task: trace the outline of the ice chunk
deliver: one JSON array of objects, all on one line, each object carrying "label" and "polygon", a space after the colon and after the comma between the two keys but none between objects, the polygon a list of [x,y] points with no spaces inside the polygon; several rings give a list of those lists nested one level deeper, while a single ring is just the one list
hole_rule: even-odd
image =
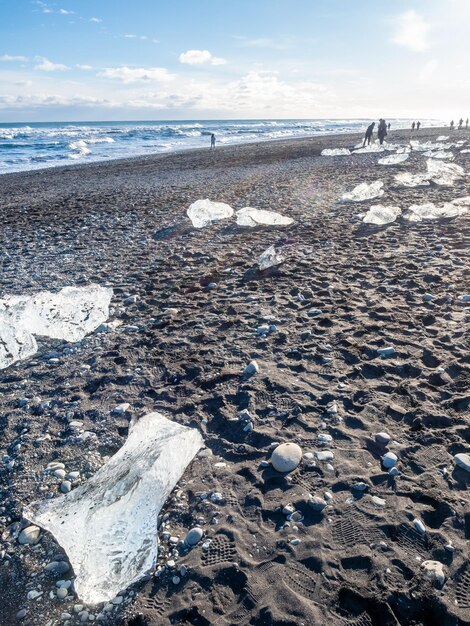
[{"label": "ice chunk", "polygon": [[449,136],[440,135],[442,136],[438,136],[436,140],[437,141],[439,142],[446,141],[449,139]]},{"label": "ice chunk", "polygon": [[394,165],[402,163],[408,159],[409,157],[409,153],[403,153],[399,154],[393,154],[379,159],[378,162],[381,165]]},{"label": "ice chunk", "polygon": [[460,152],[461,154],[470,153],[470,149],[464,149],[460,150]]},{"label": "ice chunk", "polygon": [[427,151],[423,153],[423,156],[433,158],[435,159],[450,160],[454,159],[454,156],[452,152],[443,150],[438,150],[436,151]]},{"label": "ice chunk", "polygon": [[343,156],[350,155],[351,153],[349,149],[345,148],[337,148],[333,149],[326,149],[322,150],[321,155],[322,156]]},{"label": "ice chunk", "polygon": [[208,226],[213,222],[232,217],[234,210],[227,204],[219,202],[214,202],[208,199],[201,199],[191,204],[187,211],[187,214],[195,228],[202,228]]},{"label": "ice chunk", "polygon": [[418,222],[424,220],[432,220],[444,218],[451,218],[460,216],[468,212],[468,208],[464,206],[460,206],[450,203],[446,203],[441,206],[437,206],[433,203],[426,203],[419,205],[411,205],[408,210],[408,212],[403,216],[409,221]]},{"label": "ice chunk", "polygon": [[114,290],[93,284],[85,287],[66,287],[56,293],[46,291],[30,296],[22,296],[8,295],[0,300],[0,355],[3,350],[3,358],[0,356],[0,369],[6,367],[15,361],[29,357],[37,351],[37,345],[32,335],[42,336],[69,341],[78,341],[97,328],[108,319],[110,301]]},{"label": "ice chunk", "polygon": [[204,443],[198,431],[171,421],[158,413],[151,413],[131,422],[128,437],[123,447],[87,481],[66,495],[33,503],[24,512],[25,517],[51,533],[66,552],[75,573],[74,587],[79,599],[88,604],[95,604],[108,601],[140,578],[155,565],[157,549],[157,518],[164,503],[187,466]]},{"label": "ice chunk", "polygon": [[395,180],[400,184],[406,187],[429,186],[428,174],[412,174],[408,172],[404,172],[396,175]]},{"label": "ice chunk", "polygon": [[379,225],[383,225],[388,224],[394,222],[401,213],[400,207],[394,206],[373,205],[366,214],[362,221],[365,223]]},{"label": "ice chunk", "polygon": [[5,368],[18,361],[28,358],[37,352],[37,345],[33,335],[23,328],[17,326],[8,314],[0,310],[0,370]]},{"label": "ice chunk", "polygon": [[371,144],[363,148],[361,143],[360,147],[356,147],[356,148],[353,152],[353,154],[359,154],[376,153],[383,152],[385,148],[379,144]]},{"label": "ice chunk", "polygon": [[245,207],[236,212],[237,220],[237,225],[253,227],[260,225],[284,226],[292,224],[294,220],[293,219],[276,212],[265,210],[248,207]]},{"label": "ice chunk", "polygon": [[428,159],[427,162],[428,178],[438,185],[450,186],[454,184],[456,180],[462,177],[465,173],[462,167],[451,163],[444,163],[441,161],[432,159]]},{"label": "ice chunk", "polygon": [[382,196],[384,194],[383,185],[383,181],[376,181],[370,184],[366,183],[362,183],[355,187],[351,192],[345,193],[342,197],[342,201],[351,201],[358,202],[371,199]]},{"label": "ice chunk", "polygon": [[455,199],[451,201],[451,205],[452,204],[459,206],[465,206],[463,207],[469,206],[470,208],[470,196],[466,196],[464,197]]},{"label": "ice chunk", "polygon": [[280,264],[286,260],[283,255],[276,251],[276,250],[273,244],[262,253],[258,259],[259,270],[264,270],[269,268]]},{"label": "ice chunk", "polygon": [[441,148],[442,146],[438,144],[432,143],[434,142],[424,142],[422,143],[418,140],[411,140],[410,143],[411,146],[414,151],[418,151],[423,152],[431,150],[436,150]]}]

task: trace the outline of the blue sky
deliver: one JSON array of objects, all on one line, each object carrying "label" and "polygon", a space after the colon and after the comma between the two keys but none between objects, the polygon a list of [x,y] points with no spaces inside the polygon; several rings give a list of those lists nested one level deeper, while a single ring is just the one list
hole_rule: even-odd
[{"label": "blue sky", "polygon": [[470,114],[469,36],[470,0],[133,0],[67,0],[59,1],[0,0],[0,121],[104,120],[175,119],[362,117],[465,117]]}]

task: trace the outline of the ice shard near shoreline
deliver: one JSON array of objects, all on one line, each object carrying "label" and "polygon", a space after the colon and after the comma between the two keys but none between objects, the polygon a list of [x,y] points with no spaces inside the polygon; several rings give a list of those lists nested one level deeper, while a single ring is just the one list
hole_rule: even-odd
[{"label": "ice shard near shoreline", "polygon": [[74,584],[78,597],[87,604],[96,604],[109,601],[121,591],[138,580],[155,565],[157,552],[157,520],[162,507],[186,468],[204,443],[198,430],[186,427],[170,420],[158,413],[151,413],[131,422],[128,438],[122,448],[87,481],[66,495],[33,503],[23,513],[27,519],[51,533],[66,552],[76,576]]}]

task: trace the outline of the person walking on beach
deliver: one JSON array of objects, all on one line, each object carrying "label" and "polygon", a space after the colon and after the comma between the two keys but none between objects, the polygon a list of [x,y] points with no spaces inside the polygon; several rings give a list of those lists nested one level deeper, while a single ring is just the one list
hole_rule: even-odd
[{"label": "person walking on beach", "polygon": [[465,127],[467,130],[469,125],[469,120],[467,117]]},{"label": "person walking on beach", "polygon": [[458,129],[461,130],[463,126],[463,123],[464,121],[462,117],[459,121],[459,124]]},{"label": "person walking on beach", "polygon": [[419,120],[416,125],[417,130],[419,131],[421,124],[421,123]]},{"label": "person walking on beach", "polygon": [[453,119],[450,124],[450,130],[454,130],[455,129],[455,125]]},{"label": "person walking on beach", "polygon": [[411,128],[412,132],[413,131],[415,130],[415,126],[416,126],[415,122],[413,122]]},{"label": "person walking on beach", "polygon": [[378,138],[381,146],[383,144],[384,140],[387,135],[387,125],[384,119],[381,118],[379,121],[378,132]]},{"label": "person walking on beach", "polygon": [[391,123],[388,123],[387,128],[388,131],[390,131],[391,125]]},{"label": "person walking on beach", "polygon": [[368,146],[369,145],[370,145],[375,125],[375,122],[374,122],[370,124],[366,130],[365,136],[363,144],[363,147],[365,147],[367,141]]},{"label": "person walking on beach", "polygon": [[215,150],[216,144],[216,137],[214,133],[212,133],[211,136],[211,145],[210,150]]}]

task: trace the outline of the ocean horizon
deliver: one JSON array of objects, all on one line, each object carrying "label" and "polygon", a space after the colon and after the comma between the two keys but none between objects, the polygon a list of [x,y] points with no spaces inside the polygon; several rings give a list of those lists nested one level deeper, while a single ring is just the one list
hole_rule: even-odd
[{"label": "ocean horizon", "polygon": [[[0,123],[0,174],[40,169],[76,163],[89,163],[198,148],[209,147],[211,134],[215,133],[218,146],[342,133],[363,132],[371,120],[360,118],[318,119],[172,120],[151,121],[19,122]],[[391,129],[401,129],[410,127],[413,119],[390,118]],[[443,121],[432,119],[421,119],[423,127],[443,125]]]}]

